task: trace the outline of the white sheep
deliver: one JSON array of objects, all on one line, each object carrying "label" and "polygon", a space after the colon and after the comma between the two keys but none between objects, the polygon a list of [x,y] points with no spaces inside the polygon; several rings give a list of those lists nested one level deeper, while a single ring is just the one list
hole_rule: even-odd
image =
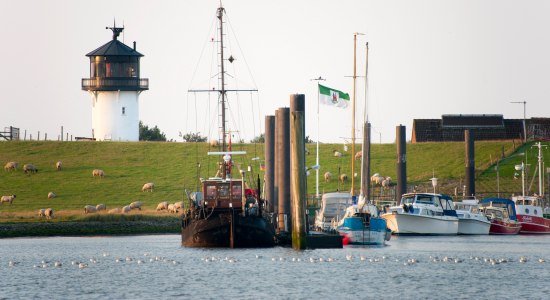
[{"label": "white sheep", "polygon": [[330,182],[331,178],[332,178],[332,174],[329,172],[325,172],[324,177],[325,182]]},{"label": "white sheep", "polygon": [[142,188],[142,192],[147,191],[153,192],[154,187],[154,183],[150,182],[149,183],[145,183]]},{"label": "white sheep", "polygon": [[2,204],[4,202],[9,202],[10,206],[11,205],[13,201],[16,197],[15,193],[14,195],[10,195],[2,196],[0,199],[0,204]]},{"label": "white sheep", "polygon": [[23,166],[23,170],[25,173],[26,174],[30,172],[31,173],[37,173],[38,171],[38,169],[32,164],[26,164]]},{"label": "white sheep", "polygon": [[61,161],[57,161],[55,165],[56,170],[59,171],[60,171],[62,167],[62,163]]},{"label": "white sheep", "polygon": [[134,202],[133,202],[129,205],[130,209],[137,209],[141,210],[141,206],[144,204],[140,201],[136,201]]},{"label": "white sheep", "polygon": [[46,208],[44,212],[45,217],[48,219],[54,218],[53,217],[54,212],[52,208]]},{"label": "white sheep", "polygon": [[336,157],[342,157],[343,154],[341,152],[334,150],[333,151],[333,156]]},{"label": "white sheep", "polygon": [[341,174],[340,177],[340,181],[343,183],[347,181],[348,179],[348,178],[347,174]]},{"label": "white sheep", "polygon": [[47,196],[48,199],[52,199],[56,197],[57,195],[53,192],[49,192]]},{"label": "white sheep", "polygon": [[168,207],[168,212],[173,213],[177,213],[178,211],[174,204],[169,204]]},{"label": "white sheep", "polygon": [[165,202],[160,202],[157,206],[156,210],[158,211],[168,209],[168,202],[164,201]]},{"label": "white sheep", "polygon": [[355,159],[357,160],[362,158],[362,151],[363,150],[359,151],[355,154]]},{"label": "white sheep", "polygon": [[98,212],[102,210],[106,210],[106,205],[104,204],[97,204],[96,207],[96,211],[98,211]]},{"label": "white sheep", "polygon": [[182,209],[183,207],[183,201],[178,202],[174,203],[174,205],[176,208],[177,209]]},{"label": "white sheep", "polygon": [[123,213],[129,213],[131,210],[130,206],[126,205],[128,206],[124,206],[121,211]]},{"label": "white sheep", "polygon": [[7,171],[16,170],[18,166],[18,164],[19,163],[11,161],[13,162],[10,162],[6,163],[4,167],[5,171]]},{"label": "white sheep", "polygon": [[388,189],[391,184],[392,179],[390,178],[392,177],[387,177],[381,182],[381,186],[385,188],[386,189]]},{"label": "white sheep", "polygon": [[100,169],[94,169],[92,172],[93,177],[99,176],[97,177],[103,178],[105,175],[104,171]]},{"label": "white sheep", "polygon": [[86,214],[90,213],[94,213],[98,211],[97,210],[96,206],[88,205],[87,204],[84,208],[84,213]]},{"label": "white sheep", "polygon": [[111,209],[107,212],[110,214],[121,213],[121,208],[114,208],[112,209]]},{"label": "white sheep", "polygon": [[382,185],[382,183],[386,178],[377,173],[375,173],[375,174],[371,176],[371,182],[375,183],[377,185]]},{"label": "white sheep", "polygon": [[45,209],[39,209],[38,214],[39,217],[45,217]]},{"label": "white sheep", "polygon": [[211,147],[218,147],[219,145],[219,141],[217,140],[211,140],[209,143]]}]

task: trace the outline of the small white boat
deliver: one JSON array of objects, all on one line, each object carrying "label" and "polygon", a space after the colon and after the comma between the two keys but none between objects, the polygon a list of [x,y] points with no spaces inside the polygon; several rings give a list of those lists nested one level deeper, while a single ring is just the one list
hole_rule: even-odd
[{"label": "small white boat", "polygon": [[458,224],[458,234],[469,235],[488,235],[491,225],[491,223],[485,215],[480,210],[478,201],[475,199],[465,199],[461,202],[454,202],[457,216],[459,221]]},{"label": "small white boat", "polygon": [[384,245],[385,241],[389,241],[391,237],[391,232],[387,227],[387,221],[379,217],[379,215],[377,207],[369,203],[361,202],[359,199],[360,204],[354,205],[348,207],[345,214],[338,224],[336,230],[344,237],[343,241],[344,245]]},{"label": "small white boat", "polygon": [[351,193],[341,192],[324,193],[321,200],[321,206],[317,212],[316,210],[316,214],[314,226],[315,230],[326,231],[334,230],[342,219],[345,214],[348,207],[352,205],[352,198],[350,194]]},{"label": "small white boat", "polygon": [[387,225],[394,234],[415,235],[456,235],[458,232],[458,218],[451,197],[442,194],[422,193],[411,193],[402,195],[401,205],[390,207],[388,212],[384,213],[381,217],[387,221]]}]

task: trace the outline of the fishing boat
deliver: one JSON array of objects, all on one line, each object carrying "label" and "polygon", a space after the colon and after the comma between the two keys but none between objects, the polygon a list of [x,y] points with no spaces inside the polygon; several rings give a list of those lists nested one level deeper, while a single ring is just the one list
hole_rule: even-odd
[{"label": "fishing boat", "polygon": [[[271,216],[265,211],[263,202],[260,198],[259,181],[256,190],[248,188],[244,171],[240,171],[240,178],[233,178],[233,155],[245,154],[245,151],[231,151],[231,137],[226,129],[226,93],[224,64],[226,60],[224,56],[224,35],[223,30],[225,10],[221,5],[217,10],[217,17],[219,25],[219,56],[220,76],[219,81],[220,85],[218,89],[208,89],[203,91],[218,93],[221,107],[221,151],[207,153],[211,155],[220,156],[219,169],[216,177],[201,180],[201,190],[194,193],[194,197],[189,197],[190,207],[182,214],[181,231],[182,245],[188,247],[219,247],[242,248],[271,247],[275,245],[275,231]],[[234,60],[230,56],[229,61]]]},{"label": "fishing boat", "polygon": [[515,204],[515,208],[517,215],[517,219],[521,226],[520,234],[550,234],[550,219],[544,217],[544,212],[542,206],[538,203],[542,202],[540,198],[536,196],[515,196],[511,198]]},{"label": "fishing boat", "polygon": [[[515,204],[515,208],[517,215],[517,220],[521,225],[520,234],[550,234],[550,219],[545,217],[542,205],[541,204],[543,200],[541,196],[525,196],[525,170],[523,162],[521,165],[516,166],[516,169],[520,169],[522,172],[522,183],[523,189],[522,196],[516,196],[512,197],[512,200]],[[543,195],[542,189],[543,185],[542,172],[539,171],[543,169],[542,152],[543,145],[539,142],[534,146],[538,147],[538,160],[539,180],[539,195]]]},{"label": "fishing boat", "polygon": [[490,220],[491,224],[489,233],[496,235],[513,235],[518,234],[522,227],[517,220],[514,202],[510,199],[498,198],[485,198],[480,203],[480,209],[487,217]]},{"label": "fishing boat", "polygon": [[485,235],[489,234],[491,223],[485,215],[481,212],[479,208],[479,204],[477,199],[465,199],[461,202],[454,202],[456,212],[458,219],[458,234],[465,235]]},{"label": "fishing boat", "polygon": [[458,232],[458,218],[451,197],[446,195],[431,193],[411,193],[402,195],[401,204],[403,205],[390,207],[388,212],[381,215],[387,222],[388,227],[394,234],[407,235],[456,235]]}]

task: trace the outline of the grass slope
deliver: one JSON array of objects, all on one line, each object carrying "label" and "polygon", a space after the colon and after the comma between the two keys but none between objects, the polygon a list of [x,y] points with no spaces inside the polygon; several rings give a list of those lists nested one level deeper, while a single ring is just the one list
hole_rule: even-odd
[{"label": "grass slope", "polygon": [[[184,199],[184,189],[194,190],[198,186],[197,175],[201,177],[214,176],[218,157],[205,155],[207,151],[216,151],[206,144],[147,142],[132,143],[118,142],[67,142],[45,141],[21,141],[17,142],[0,142],[0,161],[2,165],[9,161],[19,161],[19,169],[15,172],[0,171],[0,195],[17,194],[13,205],[0,204],[0,220],[35,219],[36,211],[40,208],[52,207],[62,219],[71,220],[70,216],[82,214],[84,205],[104,203],[109,208],[120,207],[134,201],[144,201],[147,212],[153,214],[157,203],[163,201],[176,202]],[[409,182],[423,182],[432,177],[432,169],[438,178],[458,179],[464,176],[464,143],[452,143],[427,143],[407,145],[408,172]],[[340,167],[342,173],[350,174],[350,153],[343,150],[340,144],[322,144],[320,149],[321,179],[321,191],[335,191],[338,187],[336,176]],[[395,178],[396,169],[395,164],[396,148],[394,144],[375,144],[372,148],[372,172]],[[503,150],[508,155],[514,151],[513,142],[476,142],[476,169],[485,169],[491,165],[490,160],[500,156]],[[258,174],[260,162],[251,159],[258,156],[263,160],[263,145],[234,145],[232,150],[245,150],[248,154],[244,156],[235,156],[236,167],[245,169],[249,164],[254,171],[249,173],[250,178]],[[21,171],[24,163],[33,163],[39,170],[38,174],[26,175]],[[315,165],[315,144],[308,144],[307,165]],[[153,193],[141,192],[141,186],[147,182],[155,182],[155,189]],[[314,170],[308,180],[308,192],[314,194],[315,186]],[[97,168],[105,170],[105,178],[92,178],[92,170]],[[334,174],[334,179],[326,184],[321,175],[328,171]],[[57,160],[63,161],[63,171],[55,171],[54,165]],[[333,149],[345,153],[342,158],[333,157]],[[54,199],[47,199],[47,195],[51,190],[59,196]],[[350,185],[349,181],[339,188],[348,189]],[[356,161],[356,169],[359,174],[359,161]],[[197,162],[201,163],[201,169],[197,169]],[[516,162],[510,158],[510,163]]]}]

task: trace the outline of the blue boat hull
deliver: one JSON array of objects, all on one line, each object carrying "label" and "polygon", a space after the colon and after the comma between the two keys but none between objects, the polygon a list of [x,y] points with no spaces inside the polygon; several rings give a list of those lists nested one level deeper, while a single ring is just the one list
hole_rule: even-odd
[{"label": "blue boat hull", "polygon": [[362,217],[349,217],[344,220],[343,225],[338,228],[340,234],[344,235],[350,245],[384,245],[386,240],[389,240],[391,235],[387,228],[386,220],[379,218],[370,218],[369,225],[364,225]]}]

